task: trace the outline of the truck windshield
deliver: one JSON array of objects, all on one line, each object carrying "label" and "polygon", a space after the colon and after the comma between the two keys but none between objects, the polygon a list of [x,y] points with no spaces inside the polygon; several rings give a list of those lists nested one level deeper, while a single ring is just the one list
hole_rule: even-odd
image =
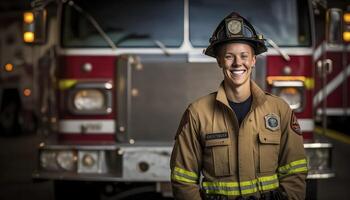
[{"label": "truck windshield", "polygon": [[232,11],[237,12],[246,18],[252,23],[259,33],[263,34],[265,38],[269,38],[271,39],[280,46],[290,47],[297,46],[311,46],[310,31],[310,24],[307,1],[298,0],[237,0],[233,1],[223,0],[190,0],[190,40],[193,46],[198,47],[204,47],[208,46],[211,35],[213,31],[221,20]]},{"label": "truck windshield", "polygon": [[[258,1],[252,0],[189,0],[189,32],[191,44],[195,47],[206,47],[209,43],[209,38],[219,22],[228,14],[233,11],[237,12],[248,19],[265,38],[270,38],[278,45],[282,47],[311,46],[311,33],[307,2],[300,0],[262,0]],[[159,41],[166,47],[180,47],[184,38],[184,0],[154,0],[150,1],[138,0],[106,0],[102,1],[90,0],[75,0],[74,2],[93,17],[99,24],[104,31],[118,47],[127,48],[158,48],[158,45],[153,41]],[[66,3],[63,10],[62,31],[62,45],[65,47],[100,47],[109,48],[108,44],[98,32],[87,18]]]},{"label": "truck windshield", "polygon": [[[90,0],[76,0],[73,2],[92,16],[106,33],[118,47],[158,47],[154,40],[158,40],[167,47],[179,47],[183,41],[183,1],[175,0],[154,0],[150,1],[138,0],[106,0],[102,1]],[[110,47],[107,43],[90,22],[80,13],[66,3],[63,10],[62,33],[62,45],[65,47]],[[130,35],[136,35],[137,37],[130,37]],[[146,37],[139,37],[140,36],[148,36]]]}]

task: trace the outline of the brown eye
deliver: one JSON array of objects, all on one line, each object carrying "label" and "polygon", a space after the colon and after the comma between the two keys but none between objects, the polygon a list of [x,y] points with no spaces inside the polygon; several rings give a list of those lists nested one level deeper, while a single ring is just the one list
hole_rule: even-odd
[{"label": "brown eye", "polygon": [[226,55],[225,54],[225,59],[231,60],[233,58],[232,55],[228,55],[230,54]]}]

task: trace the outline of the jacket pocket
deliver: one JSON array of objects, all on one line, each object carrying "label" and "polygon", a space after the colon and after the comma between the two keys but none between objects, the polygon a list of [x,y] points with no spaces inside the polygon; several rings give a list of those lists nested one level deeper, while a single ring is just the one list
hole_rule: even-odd
[{"label": "jacket pocket", "polygon": [[260,133],[258,134],[259,146],[260,173],[269,172],[275,172],[278,166],[278,161],[280,145],[280,140],[281,136],[280,133],[276,133],[276,132],[272,133],[268,132],[269,133]]},{"label": "jacket pocket", "polygon": [[227,137],[227,139],[223,139],[211,140],[206,141],[205,146],[211,150],[212,164],[212,168],[215,176],[219,177],[220,176],[229,176],[233,174],[232,171],[232,165],[231,167],[232,158],[230,150],[230,141]]}]

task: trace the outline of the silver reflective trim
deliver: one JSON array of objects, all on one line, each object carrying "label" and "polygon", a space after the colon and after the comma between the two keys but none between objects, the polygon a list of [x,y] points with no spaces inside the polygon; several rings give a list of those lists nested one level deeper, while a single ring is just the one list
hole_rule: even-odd
[{"label": "silver reflective trim", "polygon": [[304,148],[331,148],[333,147],[331,143],[304,143]]},{"label": "silver reflective trim", "polygon": [[350,47],[349,45],[345,46],[340,44],[334,45],[336,44],[326,44],[328,43],[324,41],[319,45],[318,45],[314,52],[313,56],[313,60],[315,61],[321,58],[322,54],[326,52],[340,52],[340,53],[344,51],[350,51]]},{"label": "silver reflective trim", "polygon": [[[308,47],[289,47],[285,48],[281,47],[281,50],[290,56],[309,56],[313,55],[313,49]],[[267,52],[262,55],[280,55],[280,53],[276,50],[272,48],[269,48]]]},{"label": "silver reflective trim", "polygon": [[321,108],[318,108],[317,110],[317,114],[320,115],[321,115],[325,112],[327,116],[337,116],[346,115],[350,115],[350,108],[326,108],[325,111]]},{"label": "silver reflective trim", "polygon": [[298,122],[301,128],[301,130],[307,132],[314,131],[314,120],[312,119],[298,119]]},{"label": "silver reflective trim", "polygon": [[304,85],[305,84],[301,81],[273,81],[272,84],[274,87],[303,87]]},{"label": "silver reflective trim", "polygon": [[[59,48],[59,54],[64,55],[106,55],[115,56],[125,54],[165,54],[162,50],[158,48],[118,48],[115,50],[104,48],[98,49],[100,48],[79,48],[73,49],[65,48],[67,49]],[[167,48],[169,54],[203,54],[203,48],[199,48],[193,47],[191,45],[184,42],[180,48]],[[291,56],[313,56],[313,48],[291,47],[287,48],[281,48],[284,52]],[[269,48],[268,51],[256,57],[275,55],[280,56],[280,53],[272,48]]]},{"label": "silver reflective trim", "polygon": [[[217,190],[232,191],[239,191],[239,187],[237,186],[230,187],[228,186],[204,186],[202,187],[206,190]],[[247,189],[251,189],[249,188],[251,187],[247,188]],[[245,187],[247,187],[246,185]],[[255,186],[254,188],[256,188]]]},{"label": "silver reflective trim", "polygon": [[307,175],[307,179],[326,179],[330,178],[335,177],[335,174],[333,173],[321,173],[319,174],[309,174]]},{"label": "silver reflective trim", "polygon": [[115,123],[114,120],[103,119],[101,120],[91,120],[85,119],[87,120],[59,120],[58,125],[59,123],[59,131],[60,133],[71,134],[78,134],[83,133],[88,134],[92,133],[97,134],[114,134],[115,127]]},{"label": "silver reflective trim", "polygon": [[331,52],[343,52],[345,48],[346,51],[350,51],[350,47],[349,45],[337,44],[326,44],[326,51]]}]

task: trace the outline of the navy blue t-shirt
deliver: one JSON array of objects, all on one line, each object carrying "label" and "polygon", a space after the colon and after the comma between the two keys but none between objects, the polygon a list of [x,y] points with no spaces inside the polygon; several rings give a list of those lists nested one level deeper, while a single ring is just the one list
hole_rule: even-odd
[{"label": "navy blue t-shirt", "polygon": [[236,103],[231,101],[229,101],[230,108],[231,107],[235,113],[236,116],[240,126],[241,124],[241,123],[249,111],[252,103],[252,94],[248,99],[243,102],[240,103]]}]

